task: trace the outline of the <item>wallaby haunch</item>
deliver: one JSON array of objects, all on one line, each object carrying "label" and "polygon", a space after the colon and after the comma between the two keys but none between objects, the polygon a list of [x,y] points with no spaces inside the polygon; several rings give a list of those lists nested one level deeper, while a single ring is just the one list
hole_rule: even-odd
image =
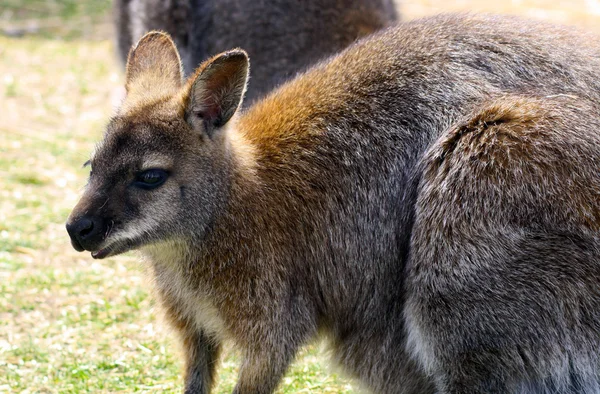
[{"label": "wallaby haunch", "polygon": [[236,393],[272,393],[299,348],[319,333],[328,337],[337,363],[372,391],[382,393],[594,393],[600,391],[600,116],[600,51],[596,37],[562,28],[506,17],[446,15],[407,23],[364,40],[286,84],[242,114],[236,115],[248,77],[248,58],[243,50],[232,50],[209,59],[184,83],[176,50],[166,34],[150,33],[130,52],[126,82],[127,96],[90,161],[93,170],[84,194],[67,223],[74,247],[101,258],[140,248],[153,269],[160,299],[182,339],[187,356],[186,391],[208,393],[212,384],[221,341],[229,338],[244,353]]},{"label": "wallaby haunch", "polygon": [[178,48],[186,75],[192,73],[199,64],[210,56],[239,46],[247,51],[252,61],[252,81],[245,98],[246,105],[263,96],[276,86],[319,60],[342,50],[359,38],[372,33],[397,21],[397,12],[392,0],[186,0],[115,0],[114,11],[119,53],[124,63],[132,45],[145,33],[151,30],[161,30],[170,34]]}]

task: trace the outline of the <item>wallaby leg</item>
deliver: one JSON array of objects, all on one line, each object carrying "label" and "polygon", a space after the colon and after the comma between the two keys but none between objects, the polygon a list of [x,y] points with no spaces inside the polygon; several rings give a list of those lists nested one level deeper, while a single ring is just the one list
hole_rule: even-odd
[{"label": "wallaby leg", "polygon": [[233,394],[268,394],[274,392],[293,358],[293,354],[280,354],[276,351],[272,352],[267,352],[263,350],[258,352],[250,352],[243,359],[239,375],[239,379]]},{"label": "wallaby leg", "polygon": [[172,327],[178,332],[182,347],[185,359],[184,374],[184,392],[187,394],[209,394],[215,380],[216,368],[218,364],[221,346],[219,339],[208,335],[200,329],[183,314],[179,305],[169,292],[159,288],[160,300],[164,308],[165,316],[170,322]]},{"label": "wallaby leg", "polygon": [[[253,329],[245,331],[246,337],[244,341],[247,345],[244,349],[238,380],[234,392],[236,394],[268,394],[274,392],[300,347],[316,334],[316,325],[313,319],[313,314],[309,312],[309,307],[301,302],[280,304],[280,308],[272,310],[261,318],[254,317]],[[270,305],[278,305],[273,300]]]},{"label": "wallaby leg", "polygon": [[209,394],[215,379],[215,373],[221,346],[213,339],[208,337],[200,332],[196,331],[184,336],[183,343],[186,352],[185,367],[185,375],[184,379],[185,385],[185,394]]}]

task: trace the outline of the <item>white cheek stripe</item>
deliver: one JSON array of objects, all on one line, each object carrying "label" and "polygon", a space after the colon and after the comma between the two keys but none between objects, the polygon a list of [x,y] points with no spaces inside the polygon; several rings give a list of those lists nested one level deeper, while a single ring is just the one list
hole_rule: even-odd
[{"label": "white cheek stripe", "polygon": [[117,243],[122,242],[139,239],[145,235],[153,232],[156,227],[158,223],[153,220],[138,220],[128,224],[126,228],[115,232],[110,234],[108,238],[105,241],[105,246],[103,247],[108,247]]}]

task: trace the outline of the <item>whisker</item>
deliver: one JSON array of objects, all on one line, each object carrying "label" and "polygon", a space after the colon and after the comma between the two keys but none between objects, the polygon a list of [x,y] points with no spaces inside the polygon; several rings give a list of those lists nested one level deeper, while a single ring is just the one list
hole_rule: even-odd
[{"label": "whisker", "polygon": [[108,202],[110,198],[108,197],[105,202],[99,209],[102,209]]}]

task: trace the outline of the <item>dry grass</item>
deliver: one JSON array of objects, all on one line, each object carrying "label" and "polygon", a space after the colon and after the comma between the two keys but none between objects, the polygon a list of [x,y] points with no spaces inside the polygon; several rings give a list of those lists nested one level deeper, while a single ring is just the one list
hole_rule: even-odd
[{"label": "dry grass", "polygon": [[[81,166],[101,134],[103,125],[112,111],[112,95],[120,86],[122,77],[105,29],[93,41],[80,39],[65,41],[48,39],[41,36],[18,38],[0,38],[0,261],[0,392],[114,392],[118,391],[173,392],[181,389],[179,358],[169,332],[161,323],[148,292],[149,284],[134,256],[122,256],[99,262],[93,261],[88,255],[75,253],[70,246],[63,225],[83,186],[87,173]],[[447,10],[504,12],[529,16],[596,29],[600,26],[600,5],[598,1],[501,1],[494,3],[481,0],[443,2],[439,1],[404,1],[404,15],[409,18]],[[328,371],[318,348],[314,347],[304,352],[285,379],[279,392],[352,392],[348,383]],[[218,393],[230,392],[235,381],[236,355],[229,355],[223,363]]]}]

